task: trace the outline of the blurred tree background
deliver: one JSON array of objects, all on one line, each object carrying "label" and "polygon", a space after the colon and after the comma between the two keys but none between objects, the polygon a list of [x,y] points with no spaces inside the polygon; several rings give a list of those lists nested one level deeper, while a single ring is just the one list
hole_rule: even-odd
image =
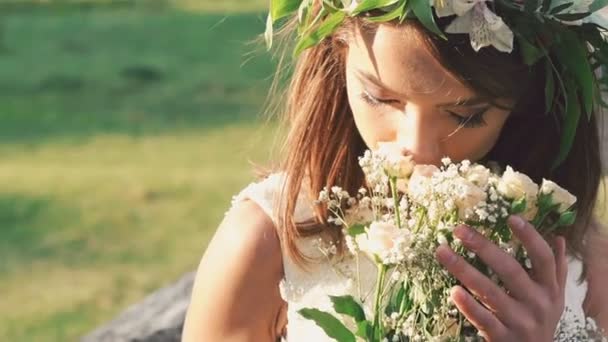
[{"label": "blurred tree background", "polygon": [[261,44],[250,44],[264,29],[266,0],[29,0],[0,1],[0,294],[0,341],[72,341],[106,321],[148,293],[177,279],[180,275],[195,268],[210,237],[230,203],[231,196],[254,178],[249,160],[263,164],[272,159],[270,151],[276,136],[276,124],[260,119],[274,66]]}]

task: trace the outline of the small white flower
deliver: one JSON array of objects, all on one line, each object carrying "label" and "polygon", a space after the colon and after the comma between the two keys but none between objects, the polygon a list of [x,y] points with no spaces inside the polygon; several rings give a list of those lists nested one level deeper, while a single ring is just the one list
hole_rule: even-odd
[{"label": "small white flower", "polygon": [[488,8],[485,0],[435,0],[434,5],[438,17],[443,17],[453,15],[458,15],[448,26],[445,31],[449,33],[462,34],[470,34],[472,48],[476,51],[487,46],[493,46],[498,50],[504,52],[512,52],[513,48],[513,33],[503,20]]},{"label": "small white flower", "polygon": [[431,177],[440,170],[435,165],[416,165],[414,168],[408,184],[408,194],[413,197],[421,199],[425,197],[432,190],[431,183]]},{"label": "small white flower", "polygon": [[383,160],[383,165],[386,172],[389,176],[400,178],[405,178],[409,177],[413,170],[414,164],[412,156],[404,154],[404,149],[399,144],[390,142],[378,142],[378,148],[374,153],[381,157]]},{"label": "small white flower", "polygon": [[460,218],[463,219],[466,217],[466,213],[474,208],[482,202],[486,200],[487,195],[483,190],[474,184],[470,182],[465,179],[460,179],[455,185],[456,204],[458,208]]},{"label": "small white flower", "polygon": [[447,166],[451,164],[452,162],[450,158],[449,157],[445,157],[441,159],[442,164],[445,166]]},{"label": "small white flower", "polygon": [[543,179],[541,186],[540,192],[546,194],[551,194],[553,202],[560,205],[558,209],[560,213],[564,212],[569,208],[576,202],[577,198],[569,192],[555,183],[549,180]]}]

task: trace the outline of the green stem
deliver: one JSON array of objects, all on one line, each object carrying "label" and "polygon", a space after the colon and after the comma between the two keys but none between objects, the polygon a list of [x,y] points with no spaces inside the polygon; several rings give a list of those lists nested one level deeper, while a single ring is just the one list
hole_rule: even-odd
[{"label": "green stem", "polygon": [[375,295],[374,308],[374,322],[373,326],[374,336],[382,337],[382,325],[380,319],[381,314],[380,310],[381,298],[381,294],[383,286],[384,279],[386,272],[387,266],[383,264],[380,267],[377,277],[376,291]]},{"label": "green stem", "polygon": [[406,284],[406,281],[403,281],[402,286],[404,290],[404,295],[400,304],[399,313],[399,317],[403,317],[403,315],[405,311],[406,302],[409,295],[409,290]]},{"label": "green stem", "polygon": [[401,229],[401,221],[399,207],[399,202],[397,190],[397,181],[396,177],[391,177],[390,180],[392,194],[394,202],[394,207],[396,218],[397,227]]}]

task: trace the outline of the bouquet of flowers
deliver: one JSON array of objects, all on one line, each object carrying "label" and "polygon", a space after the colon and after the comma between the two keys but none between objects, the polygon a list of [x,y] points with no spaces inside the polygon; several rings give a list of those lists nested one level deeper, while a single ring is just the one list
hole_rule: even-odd
[{"label": "bouquet of flowers", "polygon": [[[454,164],[449,158],[443,158],[441,167],[430,165],[415,165],[411,157],[402,155],[394,144],[384,143],[375,151],[366,151],[359,161],[366,177],[366,186],[353,196],[339,187],[325,188],[319,195],[318,204],[327,206],[330,214],[328,222],[342,227],[349,252],[359,259],[359,254],[371,258],[378,269],[373,307],[373,317],[367,317],[359,301],[351,296],[335,296],[331,298],[335,310],[341,317],[312,308],[300,309],[299,313],[319,325],[327,335],[339,341],[426,341],[430,340],[445,341],[476,340],[477,332],[449,299],[450,289],[459,283],[435,260],[435,251],[442,243],[447,245],[502,288],[501,280],[452,234],[454,228],[462,223],[467,225],[498,245],[527,268],[532,269],[525,250],[507,226],[507,218],[513,214],[521,215],[545,236],[555,233],[557,229],[571,225],[575,220],[575,212],[571,209],[576,200],[574,196],[553,182],[544,179],[540,187],[527,176],[508,167],[501,175],[497,170],[465,160]],[[346,319],[356,322],[356,331],[349,330],[344,323]]]}]

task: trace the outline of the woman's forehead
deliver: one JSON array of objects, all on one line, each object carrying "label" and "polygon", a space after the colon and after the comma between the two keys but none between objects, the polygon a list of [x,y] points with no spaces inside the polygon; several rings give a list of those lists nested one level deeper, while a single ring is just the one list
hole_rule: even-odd
[{"label": "woman's forehead", "polygon": [[390,89],[401,94],[432,94],[438,92],[445,95],[449,93],[453,96],[470,96],[475,94],[442,66],[431,53],[421,39],[421,33],[416,32],[414,28],[387,24],[381,25],[372,32],[365,32],[357,31],[349,45],[349,50],[347,68],[357,70],[374,76]]}]

